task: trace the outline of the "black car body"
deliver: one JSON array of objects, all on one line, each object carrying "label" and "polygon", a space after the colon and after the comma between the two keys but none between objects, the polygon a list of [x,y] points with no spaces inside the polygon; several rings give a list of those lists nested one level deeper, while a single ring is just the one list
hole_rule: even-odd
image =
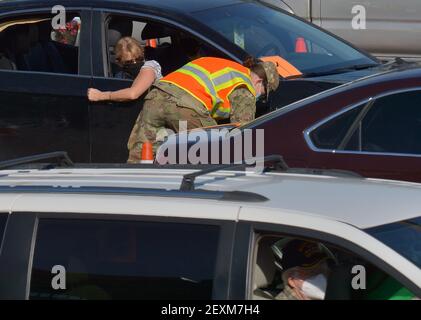
[{"label": "black car body", "polygon": [[[281,55],[304,72],[302,77],[294,79],[285,79],[276,93],[263,105],[258,108],[260,115],[311,95],[355,79],[378,72],[382,67],[375,58],[354,48],[349,44],[286,12],[276,10],[253,1],[228,0],[206,1],[185,0],[175,1],[164,0],[159,2],[148,0],[124,1],[66,0],[59,2],[66,10],[66,23],[78,18],[82,23],[74,44],[53,41],[48,26],[58,12],[51,9],[58,3],[50,1],[7,1],[0,2],[0,160],[58,150],[66,150],[75,162],[125,162],[128,154],[126,144],[132,127],[141,107],[141,100],[128,103],[106,102],[90,103],[85,95],[89,87],[105,90],[115,90],[130,86],[131,80],[114,78],[112,50],[118,37],[131,34],[125,31],[125,20],[145,24],[139,39],[158,39],[160,44],[157,48],[146,48],[146,58],[160,61],[164,75],[189,61],[185,46],[177,47],[186,36],[200,42],[203,54],[225,57],[241,62],[249,55]],[[284,48],[260,45],[258,36],[266,34],[270,43],[272,27],[286,25],[279,18],[285,19],[293,24],[292,29],[301,28],[324,43],[332,43],[332,49],[327,50],[305,38],[309,51],[307,56],[294,52],[294,42],[288,42],[284,35],[274,37]],[[245,23],[252,13],[260,11],[270,19],[257,21],[253,30]],[[230,33],[235,32],[232,40],[214,25],[227,27]],[[329,50],[338,50],[340,56],[350,58],[335,60],[336,56]],[[223,21],[217,20],[229,16],[232,12],[240,14],[237,18],[230,17]],[[242,49],[246,40],[252,43],[249,50]],[[318,61],[320,65],[314,68],[307,66]],[[244,30],[237,34],[236,27]],[[235,26],[231,25],[231,21],[237,21]]]}]

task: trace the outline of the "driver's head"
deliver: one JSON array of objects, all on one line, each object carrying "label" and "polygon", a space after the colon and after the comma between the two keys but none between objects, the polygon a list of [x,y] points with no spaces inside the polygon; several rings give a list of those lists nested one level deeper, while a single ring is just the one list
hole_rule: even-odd
[{"label": "driver's head", "polygon": [[302,300],[324,300],[327,285],[328,267],[327,261],[328,257],[320,248],[316,243],[300,240],[291,240],[282,250],[282,260],[281,262],[283,270],[282,278],[285,286],[289,286],[296,298]]},{"label": "driver's head", "polygon": [[276,91],[279,85],[279,75],[276,66],[273,62],[264,62],[260,60],[250,57],[244,61],[243,65],[251,70],[251,78],[253,86],[256,92],[256,98],[259,98],[260,96],[264,96],[268,97],[270,92]]}]

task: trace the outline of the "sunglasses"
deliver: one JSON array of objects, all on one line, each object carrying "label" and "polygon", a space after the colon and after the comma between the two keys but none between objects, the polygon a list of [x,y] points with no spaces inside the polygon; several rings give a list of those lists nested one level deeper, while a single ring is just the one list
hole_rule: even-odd
[{"label": "sunglasses", "polygon": [[132,65],[141,63],[143,61],[140,59],[134,59],[125,61],[121,61],[121,59],[117,58],[116,61],[117,62],[122,66],[123,66],[123,67]]}]

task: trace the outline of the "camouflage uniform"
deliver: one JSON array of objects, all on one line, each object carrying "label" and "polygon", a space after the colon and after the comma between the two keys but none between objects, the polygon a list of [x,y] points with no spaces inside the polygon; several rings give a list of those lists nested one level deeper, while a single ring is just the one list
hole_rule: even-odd
[{"label": "camouflage uniform", "polygon": [[[152,89],[145,98],[143,109],[140,113],[131,132],[128,143],[129,154],[128,163],[138,163],[140,160],[142,145],[145,141],[151,142],[155,153],[158,146],[164,140],[166,127],[167,128],[179,133],[179,121],[187,121],[187,130],[197,128],[217,125],[217,122],[211,116],[207,108],[199,101],[190,94],[182,89],[170,83],[157,81],[154,85]],[[228,97],[231,106],[230,121],[243,123],[254,120],[256,111],[256,98],[249,90],[244,87],[237,87]],[[268,82],[267,94],[271,91],[275,91],[279,84],[279,76],[275,64],[268,62],[263,63]]]},{"label": "camouflage uniform", "polygon": [[[128,142],[129,156],[128,163],[139,163],[143,142],[148,141],[153,142],[154,154],[158,146],[165,136],[165,129],[170,129],[179,133],[179,121],[187,121],[187,130],[191,129],[217,125],[217,122],[211,117],[209,112],[202,103],[185,91],[170,83],[161,82],[157,82],[145,98],[143,108],[138,117],[133,128]],[[256,98],[247,88],[239,87],[232,92],[229,97],[231,107],[230,122],[247,122],[254,119],[256,110]]]}]

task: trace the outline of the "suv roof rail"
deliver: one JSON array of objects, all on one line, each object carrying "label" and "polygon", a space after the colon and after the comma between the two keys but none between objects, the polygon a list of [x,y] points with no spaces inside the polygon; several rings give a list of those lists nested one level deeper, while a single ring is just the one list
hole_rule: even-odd
[{"label": "suv roof rail", "polygon": [[[236,164],[234,163],[230,164],[218,165],[213,166],[196,172],[187,174],[183,176],[182,182],[180,186],[180,191],[193,191],[195,188],[194,184],[196,177],[223,170],[245,168],[253,165],[252,163],[248,163],[244,161]],[[289,168],[282,156],[278,155],[270,155],[259,159],[255,159],[255,163],[261,162],[265,163],[268,162],[272,162],[274,165],[276,170],[282,170],[287,171]],[[264,169],[268,168],[266,165]]]},{"label": "suv roof rail", "polygon": [[196,190],[191,190],[189,191],[147,188],[113,187],[100,187],[84,186],[80,187],[62,186],[50,186],[40,185],[32,186],[22,185],[20,186],[0,186],[0,193],[44,193],[48,194],[52,193],[71,194],[103,194],[114,195],[137,196],[179,197],[184,198],[206,199],[224,201],[259,202],[264,202],[270,200],[261,194],[245,191],[228,191]]},{"label": "suv roof rail", "polygon": [[[2,161],[0,163],[0,170],[12,167],[23,164],[26,164],[48,159],[57,159],[57,164],[61,166],[74,166],[73,162],[65,151],[59,151],[55,152],[41,154],[28,156],[26,157],[22,157],[14,159]],[[54,164],[51,163],[46,165],[45,165],[44,169],[49,168]]]}]

